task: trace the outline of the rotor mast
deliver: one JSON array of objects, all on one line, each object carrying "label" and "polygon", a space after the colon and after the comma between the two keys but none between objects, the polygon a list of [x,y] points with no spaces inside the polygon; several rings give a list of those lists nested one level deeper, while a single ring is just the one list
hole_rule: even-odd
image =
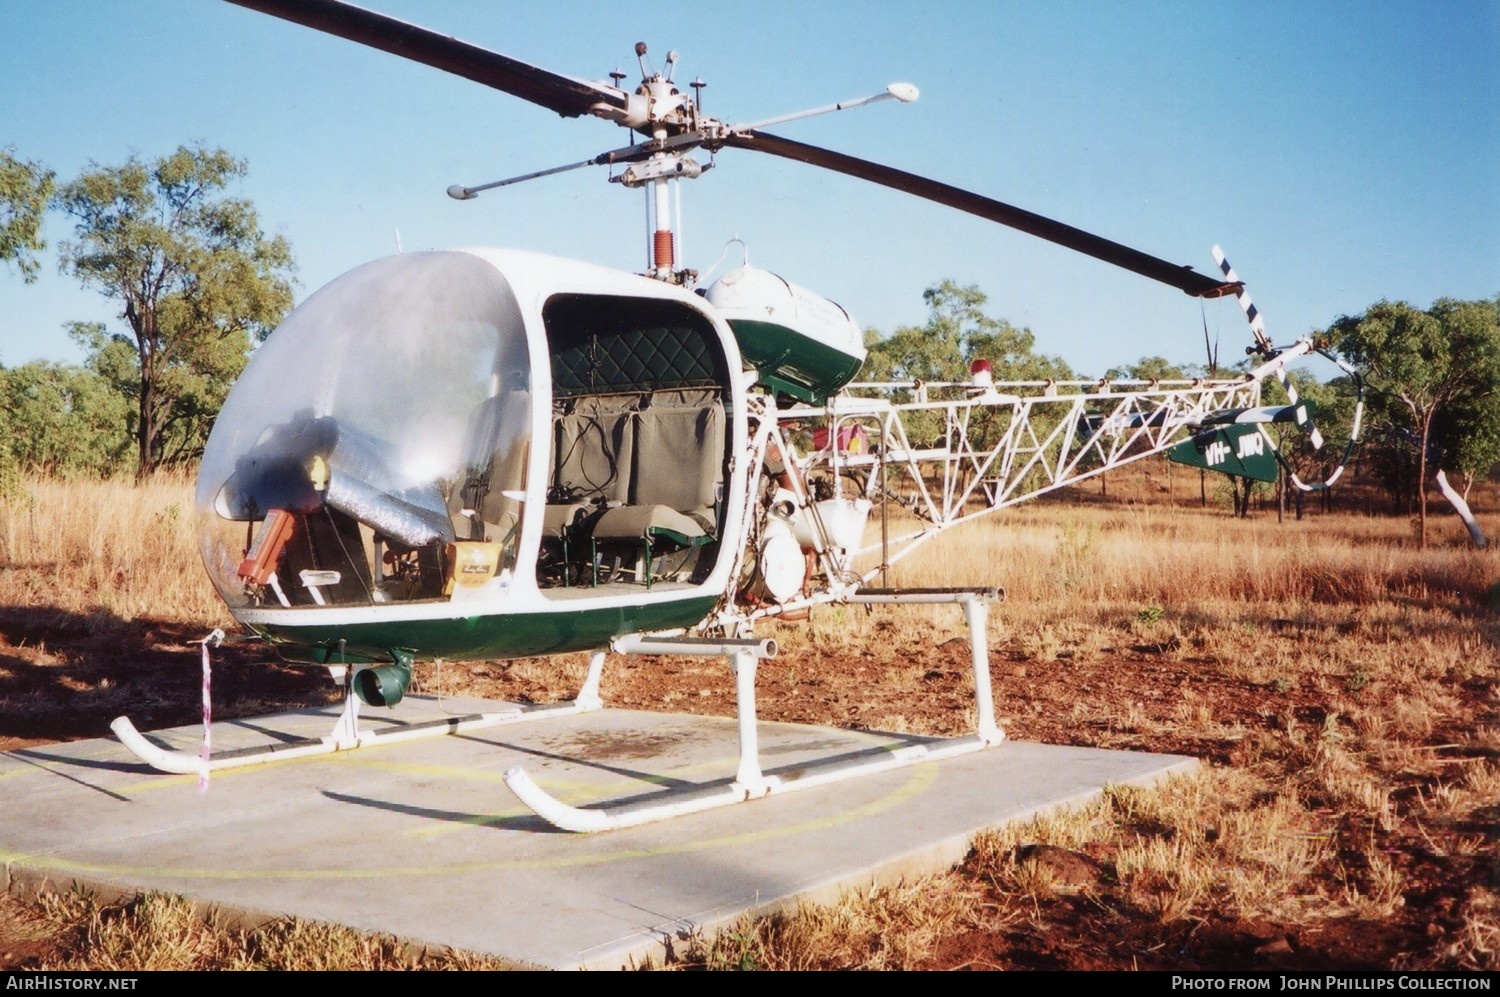
[{"label": "rotor mast", "polygon": [[681,235],[680,189],[677,180],[696,178],[705,170],[683,150],[668,147],[667,142],[674,132],[678,135],[694,131],[699,123],[698,108],[694,99],[681,92],[672,81],[678,57],[676,50],[668,51],[664,72],[652,72],[646,61],[647,47],[646,42],[637,42],[635,48],[643,80],[635,95],[646,102],[646,126],[636,130],[649,131],[652,153],[642,162],[634,164],[612,179],[629,187],[644,187],[647,229],[646,275],[668,282],[689,285],[697,277],[694,271],[677,269]]},{"label": "rotor mast", "polygon": [[653,209],[648,218],[652,239],[648,266],[653,277],[664,280],[678,279],[675,269],[677,243],[679,238],[680,216],[674,213],[671,194],[678,193],[680,205],[680,191],[673,180],[659,178],[651,181],[648,197],[648,208]]}]

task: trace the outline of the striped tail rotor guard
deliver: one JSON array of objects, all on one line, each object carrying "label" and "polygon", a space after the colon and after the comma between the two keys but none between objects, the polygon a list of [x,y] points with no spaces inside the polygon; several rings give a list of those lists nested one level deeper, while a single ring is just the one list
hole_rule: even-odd
[{"label": "striped tail rotor guard", "polygon": [[[1236,283],[1235,296],[1246,316],[1260,352],[1269,357],[1273,355],[1274,349],[1266,333],[1262,319],[1245,286],[1239,279],[1220,247],[1216,245],[1212,248],[1213,258],[1228,281]],[[1278,381],[1286,392],[1290,403],[1294,408],[1296,425],[1306,433],[1315,450],[1321,450],[1324,443],[1321,433],[1312,422],[1305,406],[1301,404],[1298,392],[1284,368],[1279,368],[1276,373]]]},{"label": "striped tail rotor guard", "polygon": [[[1301,480],[1278,450],[1276,454],[1293,485],[1303,491],[1318,491],[1330,487],[1343,473],[1360,437],[1363,407],[1363,379],[1357,371],[1338,357],[1322,348],[1314,348],[1316,352],[1348,374],[1355,386],[1356,398],[1350,437],[1337,464],[1322,482],[1310,484]],[[1275,349],[1265,331],[1263,322],[1256,307],[1218,245],[1212,249],[1214,259],[1227,280],[1236,284],[1235,295],[1246,316],[1257,343],[1257,350],[1267,357],[1275,356]],[[1306,408],[1300,401],[1298,393],[1284,368],[1278,368],[1276,375],[1295,411],[1296,425],[1306,433],[1315,450],[1321,450],[1324,443],[1322,435],[1312,422]]]}]

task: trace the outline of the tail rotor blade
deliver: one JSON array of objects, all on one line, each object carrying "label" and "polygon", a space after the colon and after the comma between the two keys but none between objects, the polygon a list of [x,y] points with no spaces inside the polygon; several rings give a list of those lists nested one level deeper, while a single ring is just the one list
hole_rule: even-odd
[{"label": "tail rotor blade", "polygon": [[1216,245],[1212,249],[1212,255],[1232,290],[1246,317],[1257,345],[1256,349],[1263,354],[1269,356],[1273,350],[1272,344],[1265,330],[1263,321],[1247,290],[1224,255],[1220,247]]}]

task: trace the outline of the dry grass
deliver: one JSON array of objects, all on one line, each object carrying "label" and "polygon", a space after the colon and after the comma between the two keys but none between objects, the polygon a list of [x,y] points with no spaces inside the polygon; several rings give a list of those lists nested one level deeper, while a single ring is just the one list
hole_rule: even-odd
[{"label": "dry grass", "polygon": [[164,617],[204,624],[208,628],[233,624],[203,570],[196,537],[191,482],[187,477],[163,474],[140,486],[129,479],[67,481],[27,478],[12,492],[0,494],[0,605],[30,607],[104,618]]},{"label": "dry grass", "polygon": [[975,899],[971,891],[955,895],[956,884],[950,879],[939,877],[888,886],[876,886],[846,895],[836,904],[802,907],[791,913],[745,919],[708,939],[695,938],[673,965],[714,970],[781,970],[800,971],[826,969],[905,970],[922,968],[938,943],[964,921],[968,907]]},{"label": "dry grass", "polygon": [[1480,888],[1465,907],[1462,927],[1444,954],[1446,962],[1465,970],[1494,970],[1500,966],[1500,893],[1492,888]]},{"label": "dry grass", "polygon": [[315,971],[439,969],[511,969],[502,961],[463,953],[413,948],[390,936],[364,934],[350,929],[296,919],[279,919],[256,928],[244,929],[223,925],[211,912],[204,914],[183,897],[151,892],[107,903],[88,892],[42,893],[26,912],[33,930],[65,936],[60,955],[39,960],[36,969],[54,971],[109,971],[120,972],[238,970],[253,969]]},{"label": "dry grass", "polygon": [[[1321,517],[1278,524],[1272,516],[1239,521],[1209,509],[1069,507],[1052,504],[1023,507],[997,520],[960,529],[938,557],[915,556],[896,565],[896,581],[907,585],[1004,583],[1012,604],[1024,606],[1027,614],[1046,619],[1063,602],[1098,622],[1113,622],[1120,613],[1133,617],[1153,605],[1182,620],[1254,620],[1267,610],[1326,618],[1329,608],[1347,613],[1377,607],[1415,611],[1438,607],[1478,614],[1490,611],[1496,577],[1494,552],[1454,546],[1420,552],[1410,544],[1405,523],[1384,518]],[[1405,621],[1387,616],[1372,623],[1378,627]]]}]

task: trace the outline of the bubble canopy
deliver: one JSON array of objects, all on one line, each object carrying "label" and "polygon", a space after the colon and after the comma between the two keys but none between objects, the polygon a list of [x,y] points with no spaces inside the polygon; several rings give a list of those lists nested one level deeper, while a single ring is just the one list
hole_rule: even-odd
[{"label": "bubble canopy", "polygon": [[[369,602],[374,591],[369,566],[398,562],[416,596],[441,594],[441,582],[419,553],[456,541],[491,539],[512,559],[519,522],[532,426],[532,371],[523,316],[508,281],[493,264],[466,252],[405,253],[356,268],[311,296],[258,348],[216,420],[200,470],[195,498],[203,557],[215,584],[231,608],[260,602],[284,605]],[[366,550],[375,536],[385,549]]]}]

